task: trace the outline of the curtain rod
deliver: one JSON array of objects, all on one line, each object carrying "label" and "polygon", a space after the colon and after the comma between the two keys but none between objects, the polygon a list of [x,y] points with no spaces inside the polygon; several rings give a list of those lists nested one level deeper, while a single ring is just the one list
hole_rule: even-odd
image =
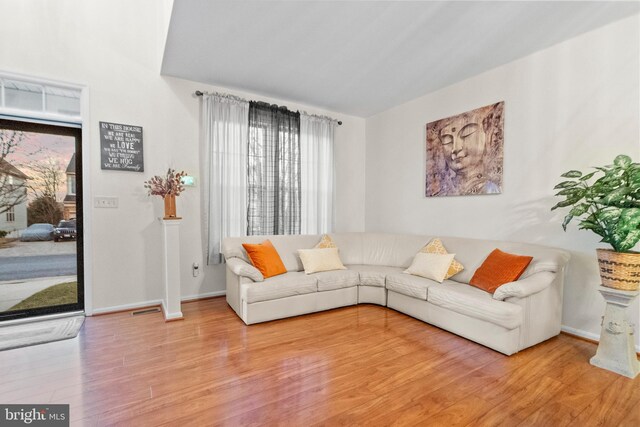
[{"label": "curtain rod", "polygon": [[[251,101],[233,95],[225,94],[216,92],[212,93],[203,92],[199,90],[194,91],[194,96],[201,97],[206,94],[209,95],[216,95],[220,96],[234,99],[246,102],[250,102]],[[342,121],[337,120],[328,116],[312,114],[307,113],[306,111],[302,111],[302,113],[308,116],[320,118],[327,119],[334,121],[336,121],[338,125],[342,125]],[[284,107],[288,109],[285,105]]]}]

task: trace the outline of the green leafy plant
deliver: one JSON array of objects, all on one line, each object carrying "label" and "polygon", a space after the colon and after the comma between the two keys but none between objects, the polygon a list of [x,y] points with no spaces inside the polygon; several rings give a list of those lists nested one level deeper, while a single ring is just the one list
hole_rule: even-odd
[{"label": "green leafy plant", "polygon": [[560,176],[566,179],[553,188],[560,190],[555,196],[565,197],[550,210],[572,207],[565,217],[562,226],[565,231],[567,226],[574,218],[579,221],[579,228],[590,230],[602,237],[601,242],[610,244],[616,252],[627,252],[635,246],[640,240],[640,163],[634,163],[630,157],[625,155],[618,155],[611,166],[595,167],[595,171],[585,174],[576,170],[568,171]]}]

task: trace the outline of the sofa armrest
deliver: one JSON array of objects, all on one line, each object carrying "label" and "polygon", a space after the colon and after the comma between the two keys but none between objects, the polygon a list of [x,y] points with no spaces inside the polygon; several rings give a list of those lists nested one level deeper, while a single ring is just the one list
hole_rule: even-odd
[{"label": "sofa armrest", "polygon": [[227,266],[231,271],[238,276],[245,277],[249,278],[255,282],[260,282],[264,281],[264,277],[260,271],[256,268],[243,260],[238,258],[232,258],[227,260],[226,259]]},{"label": "sofa armrest", "polygon": [[504,300],[511,297],[520,298],[524,298],[539,292],[551,285],[556,275],[556,273],[546,271],[533,274],[523,279],[504,284],[497,288],[493,296],[494,299],[499,300]]}]

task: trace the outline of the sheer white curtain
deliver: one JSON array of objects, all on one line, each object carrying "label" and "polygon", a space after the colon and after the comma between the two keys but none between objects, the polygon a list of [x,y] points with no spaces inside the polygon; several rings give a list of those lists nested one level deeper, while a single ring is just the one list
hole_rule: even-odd
[{"label": "sheer white curtain", "polygon": [[247,223],[247,207],[248,115],[249,103],[231,96],[211,95],[204,94],[202,106],[203,146],[204,206],[207,229],[208,243],[207,260],[208,264],[218,264],[222,262],[221,247],[222,238],[246,235]]},{"label": "sheer white curtain", "polygon": [[319,234],[331,232],[333,228],[334,214],[334,139],[335,121],[326,118],[301,114],[300,121],[301,190],[301,234]]}]

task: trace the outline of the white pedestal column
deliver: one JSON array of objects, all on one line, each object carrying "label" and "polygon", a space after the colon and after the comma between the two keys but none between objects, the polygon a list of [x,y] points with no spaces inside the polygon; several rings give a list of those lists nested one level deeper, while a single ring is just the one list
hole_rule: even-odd
[{"label": "white pedestal column", "polygon": [[639,291],[626,291],[600,286],[599,290],[606,302],[605,314],[603,318],[600,340],[596,355],[590,359],[590,363],[595,366],[612,371],[630,378],[635,378],[640,371],[640,364],[635,353],[633,325],[628,324],[626,316],[626,309],[638,295]]},{"label": "white pedestal column", "polygon": [[184,318],[181,309],[181,292],[180,269],[180,243],[179,228],[182,220],[176,219],[169,220],[165,219],[161,219],[163,235],[163,273],[164,287],[163,310],[166,321],[178,320]]}]

